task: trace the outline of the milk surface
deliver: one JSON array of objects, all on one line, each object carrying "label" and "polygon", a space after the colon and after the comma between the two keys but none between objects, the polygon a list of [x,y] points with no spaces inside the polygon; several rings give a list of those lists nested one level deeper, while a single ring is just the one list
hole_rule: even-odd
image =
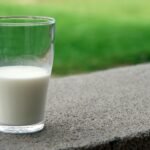
[{"label": "milk surface", "polygon": [[38,123],[42,121],[43,120],[44,112],[48,82],[50,74],[45,70],[41,68],[37,67],[29,66],[7,66],[5,67],[0,67],[0,124],[7,125],[30,125]]}]

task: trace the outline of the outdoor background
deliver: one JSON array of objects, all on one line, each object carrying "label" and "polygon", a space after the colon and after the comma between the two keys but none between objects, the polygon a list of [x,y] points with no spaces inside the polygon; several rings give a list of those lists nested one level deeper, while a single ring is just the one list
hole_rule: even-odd
[{"label": "outdoor background", "polygon": [[57,22],[56,29],[55,54],[55,58],[53,71],[53,75],[59,76],[62,75],[66,75],[82,73],[95,71],[109,68],[149,62],[150,58],[150,1],[146,0],[21,0],[6,0],[4,1],[0,0],[0,15],[25,15],[48,16],[55,17]]}]

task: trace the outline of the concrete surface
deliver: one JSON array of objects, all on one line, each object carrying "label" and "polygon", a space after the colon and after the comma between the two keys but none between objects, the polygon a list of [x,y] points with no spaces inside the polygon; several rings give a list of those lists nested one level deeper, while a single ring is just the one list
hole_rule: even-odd
[{"label": "concrete surface", "polygon": [[131,67],[127,67],[98,72],[85,75],[80,75],[62,78],[51,79],[47,107],[46,128],[41,132],[35,134],[25,135],[13,135],[0,133],[0,150],[56,150],[60,149],[67,150],[81,149],[83,150],[87,149],[100,150],[150,150],[150,65],[146,65],[140,65]]}]

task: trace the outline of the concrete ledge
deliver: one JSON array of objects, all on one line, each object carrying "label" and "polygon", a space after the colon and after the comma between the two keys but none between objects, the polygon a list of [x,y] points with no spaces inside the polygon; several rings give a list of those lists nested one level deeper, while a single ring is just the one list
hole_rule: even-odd
[{"label": "concrete ledge", "polygon": [[46,128],[41,132],[35,134],[25,135],[13,135],[0,133],[0,150],[56,150],[60,149],[67,150],[81,149],[108,150],[150,150],[150,65],[140,65],[138,66],[121,68],[119,69],[114,69],[101,72],[93,73],[86,75],[81,75],[63,78],[51,79],[47,107]]}]

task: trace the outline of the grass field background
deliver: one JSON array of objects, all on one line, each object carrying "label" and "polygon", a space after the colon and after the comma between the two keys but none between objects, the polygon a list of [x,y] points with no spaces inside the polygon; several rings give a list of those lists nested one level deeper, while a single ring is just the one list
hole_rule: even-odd
[{"label": "grass field background", "polygon": [[21,1],[21,2],[14,0],[10,2],[7,0],[5,2],[0,0],[0,15],[26,15],[49,16],[55,17],[57,22],[56,34],[55,49],[55,58],[53,71],[54,75],[64,75],[88,72],[119,66],[148,62],[150,61],[150,1],[146,0],[124,0],[126,1],[120,0],[47,0],[43,1],[41,0]]}]

